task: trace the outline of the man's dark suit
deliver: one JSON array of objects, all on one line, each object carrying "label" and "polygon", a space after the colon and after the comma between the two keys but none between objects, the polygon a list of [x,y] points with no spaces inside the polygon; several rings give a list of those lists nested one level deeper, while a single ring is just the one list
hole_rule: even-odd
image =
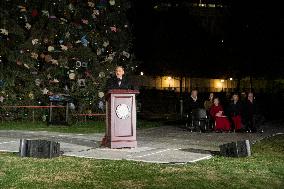
[{"label": "man's dark suit", "polygon": [[114,89],[131,89],[131,88],[127,79],[124,77],[121,79],[120,79],[116,77],[114,77],[110,78],[107,82],[107,90]]}]

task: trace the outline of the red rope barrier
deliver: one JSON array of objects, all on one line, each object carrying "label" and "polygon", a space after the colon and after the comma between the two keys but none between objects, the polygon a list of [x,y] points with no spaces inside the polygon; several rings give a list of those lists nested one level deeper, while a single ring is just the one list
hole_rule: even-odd
[{"label": "red rope barrier", "polygon": [[67,106],[56,106],[52,105],[54,106],[0,106],[0,108],[35,108],[33,109],[42,108],[64,108]]},{"label": "red rope barrier", "polygon": [[107,114],[75,114],[73,115],[82,116],[105,116]]}]

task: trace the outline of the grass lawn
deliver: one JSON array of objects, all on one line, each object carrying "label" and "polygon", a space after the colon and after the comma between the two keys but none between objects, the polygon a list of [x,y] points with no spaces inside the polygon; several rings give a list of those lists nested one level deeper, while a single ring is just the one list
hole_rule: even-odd
[{"label": "grass lawn", "polygon": [[155,164],[127,161],[115,161],[65,157],[50,159],[20,158],[17,154],[5,153],[0,153],[0,188],[27,188],[31,189],[48,188],[66,188],[83,189],[88,188],[92,189],[97,188],[175,188],[222,188],[226,189],[233,188],[284,188],[284,135],[279,135],[266,139],[253,145],[253,156],[245,158],[231,158],[215,156],[211,159],[191,164],[181,165]]},{"label": "grass lawn", "polygon": [[[47,126],[47,124],[43,122],[38,122],[32,123],[34,122],[20,121],[13,121],[9,122],[0,122],[0,130],[19,130],[40,131],[60,132],[65,133],[83,133],[81,134],[88,133],[101,133],[105,132],[105,121],[96,121],[78,122],[73,124],[69,126],[59,125],[53,125]],[[155,127],[159,127],[163,124],[159,122],[154,122],[141,120],[137,120],[137,128],[139,129]]]}]

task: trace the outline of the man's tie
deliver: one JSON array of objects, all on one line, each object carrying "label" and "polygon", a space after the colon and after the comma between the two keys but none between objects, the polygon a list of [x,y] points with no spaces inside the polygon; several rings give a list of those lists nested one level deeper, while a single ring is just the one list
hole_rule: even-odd
[{"label": "man's tie", "polygon": [[118,84],[120,87],[121,83],[121,79],[118,79]]}]

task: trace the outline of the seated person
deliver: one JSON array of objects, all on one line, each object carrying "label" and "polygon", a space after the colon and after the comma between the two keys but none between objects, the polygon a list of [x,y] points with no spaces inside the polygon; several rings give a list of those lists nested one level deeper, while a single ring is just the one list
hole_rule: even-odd
[{"label": "seated person", "polygon": [[207,115],[209,119],[209,125],[212,130],[214,123],[214,121],[211,115],[210,114],[210,109],[212,106],[213,105],[214,93],[211,92],[209,95],[208,100],[205,100],[204,105],[205,110],[206,110]]},{"label": "seated person", "polygon": [[115,70],[115,77],[111,77],[107,82],[107,87],[106,85],[107,90],[114,89],[131,89],[131,88],[128,81],[124,75],[125,74],[124,69],[122,66],[117,66]]},{"label": "seated person", "polygon": [[193,109],[203,108],[202,107],[202,105],[200,99],[198,97],[198,91],[196,90],[192,90],[191,95],[188,102],[189,110],[191,113]]},{"label": "seated person", "polygon": [[241,116],[242,107],[241,109],[241,103],[240,103],[238,94],[234,93],[232,97],[232,101],[229,105],[229,113],[231,117],[234,124],[234,130],[237,131],[241,131],[242,127]]},{"label": "seated person", "polygon": [[197,125],[197,121],[193,122],[194,118],[193,116],[194,116],[193,112],[194,112],[200,108],[203,108],[202,104],[197,95],[198,95],[198,91],[196,90],[192,90],[191,95],[187,100],[185,104],[186,104],[185,109],[185,113],[186,111],[188,115],[189,115],[187,120],[185,121],[187,121],[186,125],[190,125],[190,126],[195,128],[196,130]]},{"label": "seated person", "polygon": [[215,121],[215,126],[214,130],[217,132],[228,131],[232,128],[230,128],[230,123],[228,119],[224,114],[223,107],[220,105],[219,98],[215,97],[213,101],[213,104],[210,109],[210,114],[213,118]]},{"label": "seated person", "polygon": [[205,110],[208,112],[209,112],[211,107],[213,104],[214,93],[210,93],[209,96],[208,100],[205,100],[204,105]]}]

